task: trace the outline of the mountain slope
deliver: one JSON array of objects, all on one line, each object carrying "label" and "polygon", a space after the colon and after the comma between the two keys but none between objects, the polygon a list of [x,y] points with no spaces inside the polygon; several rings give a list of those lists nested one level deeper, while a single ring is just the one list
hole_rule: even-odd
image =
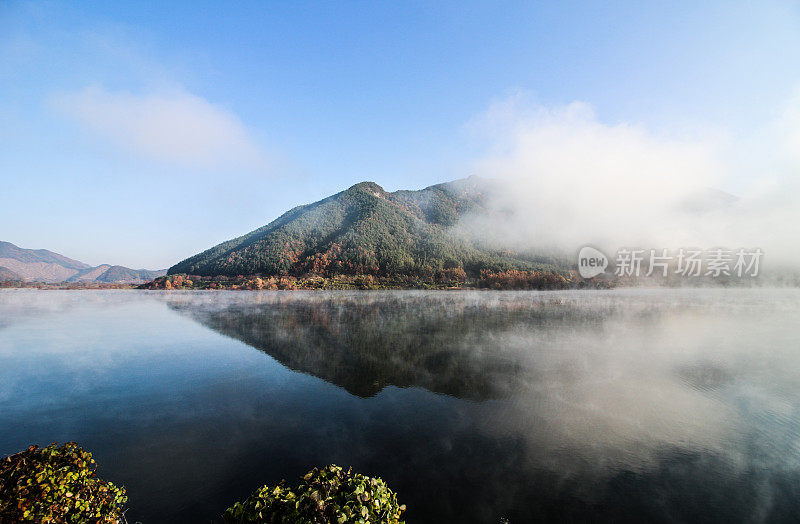
[{"label": "mountain slope", "polygon": [[67,282],[93,282],[98,277],[107,271],[111,266],[107,264],[102,264],[102,265],[85,269],[79,272],[67,279]]},{"label": "mountain slope", "polygon": [[0,265],[22,276],[27,280],[46,282],[59,282],[64,281],[80,271],[90,268],[88,264],[83,263],[44,249],[36,250],[24,249],[8,242],[0,241]]},{"label": "mountain slope", "polygon": [[155,278],[166,274],[166,270],[131,269],[123,266],[116,265],[110,267],[100,275],[96,277],[94,281],[100,283],[141,283],[149,281]]},{"label": "mountain slope", "polygon": [[12,271],[5,267],[0,266],[0,282],[24,281],[24,278],[20,275]]},{"label": "mountain slope", "polygon": [[447,270],[462,270],[474,276],[482,270],[530,269],[536,266],[533,261],[484,249],[450,234],[446,229],[467,212],[483,212],[489,187],[486,181],[472,178],[436,185],[417,191],[399,191],[389,194],[374,182],[362,182],[346,190],[315,203],[294,208],[267,225],[240,237],[220,244],[181,262],[169,269],[169,274],[184,273],[203,276],[260,274],[298,276],[312,274],[432,275]]},{"label": "mountain slope", "polygon": [[123,267],[106,264],[94,267],[47,250],[33,250],[22,248],[8,242],[0,241],[0,270],[0,281],[11,281],[20,280],[32,282],[55,283],[67,282],[72,283],[116,283],[131,284],[142,283],[165,274],[166,270],[151,271],[147,270],[135,270]]},{"label": "mountain slope", "polygon": [[105,283],[119,283],[123,284],[130,283],[141,283],[149,281],[166,274],[166,270],[131,269],[123,266],[104,264],[96,267],[89,268],[78,273],[68,279],[67,282],[74,283],[86,282]]}]

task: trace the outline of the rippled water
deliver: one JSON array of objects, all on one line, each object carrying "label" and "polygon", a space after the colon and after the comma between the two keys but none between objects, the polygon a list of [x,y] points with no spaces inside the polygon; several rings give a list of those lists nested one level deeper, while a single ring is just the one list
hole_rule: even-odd
[{"label": "rippled water", "polygon": [[129,489],[129,522],[207,522],[262,484],[294,479],[315,465],[337,463],[386,480],[408,507],[408,522],[644,521],[793,522],[800,520],[800,290],[627,290],[579,292],[272,292],[0,291],[0,456],[36,443],[75,440],[94,452],[105,477]]}]

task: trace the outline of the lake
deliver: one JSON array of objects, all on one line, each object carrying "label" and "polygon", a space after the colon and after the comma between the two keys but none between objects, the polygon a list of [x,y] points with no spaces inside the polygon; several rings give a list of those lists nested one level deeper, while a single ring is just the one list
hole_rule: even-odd
[{"label": "lake", "polygon": [[522,523],[537,521],[614,521],[795,522],[800,520],[800,289],[727,289],[661,290],[626,289],[607,291],[523,292],[185,292],[0,290],[0,457],[31,445],[75,440],[95,454],[103,477],[128,488],[129,522],[205,523],[261,485],[286,479],[292,482],[314,466],[335,463],[385,480],[407,507],[407,522]]}]

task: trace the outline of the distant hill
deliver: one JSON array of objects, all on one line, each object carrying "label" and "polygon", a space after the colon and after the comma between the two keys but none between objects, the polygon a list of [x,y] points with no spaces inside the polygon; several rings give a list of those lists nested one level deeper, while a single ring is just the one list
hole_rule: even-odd
[{"label": "distant hill", "polygon": [[0,241],[0,266],[4,267],[23,277],[26,281],[55,282],[65,281],[75,274],[90,267],[89,265],[66,257],[62,255],[43,249],[35,250],[21,248],[8,242]]},{"label": "distant hill", "polygon": [[100,276],[112,267],[107,264],[103,264],[95,267],[90,267],[80,271],[66,280],[68,282],[93,282]]},{"label": "distant hill", "polygon": [[59,283],[63,282],[78,283],[128,283],[133,284],[142,283],[162,275],[166,274],[166,270],[151,271],[147,270],[134,270],[120,266],[114,266],[106,264],[94,267],[53,252],[44,249],[36,250],[21,248],[8,242],[0,241],[0,281],[9,281],[22,280],[28,282]]},{"label": "distant hill", "polygon": [[222,243],[170,267],[168,274],[187,274],[203,276],[270,275],[320,275],[361,274],[381,276],[404,275],[427,276],[446,271],[462,271],[469,275],[478,275],[482,270],[503,271],[518,269],[553,269],[534,259],[511,253],[502,253],[482,248],[465,239],[454,236],[447,230],[466,213],[485,212],[491,187],[488,181],[472,177],[413,191],[386,192],[374,182],[364,182],[315,203],[296,207],[265,226],[235,239]]},{"label": "distant hill", "polygon": [[162,276],[166,274],[166,270],[131,269],[123,266],[116,265],[110,267],[95,279],[95,282],[112,283],[141,283],[152,280],[157,277]]},{"label": "distant hill", "polygon": [[4,267],[0,267],[0,281],[24,281],[24,277]]}]

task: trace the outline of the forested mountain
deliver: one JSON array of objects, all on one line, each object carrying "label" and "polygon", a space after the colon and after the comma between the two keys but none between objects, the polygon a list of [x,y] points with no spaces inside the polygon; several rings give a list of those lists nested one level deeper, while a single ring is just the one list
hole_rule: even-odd
[{"label": "forested mountain", "polygon": [[511,253],[502,253],[483,248],[468,240],[451,234],[448,228],[467,213],[485,212],[491,184],[487,181],[472,177],[413,191],[386,192],[374,182],[363,182],[332,196],[312,204],[295,207],[269,224],[238,238],[222,243],[171,267],[168,273],[207,276],[266,275],[323,276],[359,274],[381,276],[405,275],[434,276],[443,272],[462,272],[473,277],[483,271],[503,271],[519,269],[547,269],[538,261]]},{"label": "forested mountain", "polygon": [[120,266],[114,266],[106,264],[94,267],[53,252],[44,249],[36,250],[21,248],[8,242],[0,241],[0,281],[19,281],[51,283],[67,282],[72,283],[101,283],[136,284],[144,282],[165,274],[165,270],[152,271],[148,270],[134,270]]}]

